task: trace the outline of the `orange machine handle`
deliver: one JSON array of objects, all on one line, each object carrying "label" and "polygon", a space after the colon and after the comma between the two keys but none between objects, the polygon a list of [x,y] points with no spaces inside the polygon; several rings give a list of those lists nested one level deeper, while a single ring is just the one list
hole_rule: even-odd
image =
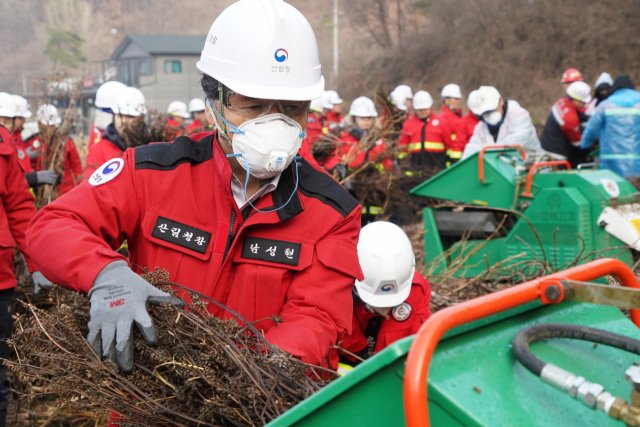
[{"label": "orange machine handle", "polygon": [[528,174],[526,187],[526,191],[521,196],[526,197],[534,198],[533,194],[531,194],[531,190],[533,178],[535,172],[539,167],[546,166],[556,166],[563,165],[567,167],[567,170],[571,170],[571,164],[566,160],[557,160],[555,161],[550,161],[537,163],[532,166]]},{"label": "orange machine handle", "polygon": [[[606,258],[597,260],[559,272],[500,291],[483,296],[439,311],[430,317],[421,327],[417,333],[409,351],[405,369],[403,390],[405,415],[407,427],[430,427],[428,408],[427,380],[431,359],[441,337],[452,328],[484,318],[522,305],[540,299],[540,283],[552,280],[565,280],[588,281],[608,275],[616,275],[623,286],[640,289],[640,284],[631,269],[620,260]],[[631,310],[631,317],[634,324],[640,328],[640,310]]]},{"label": "orange machine handle", "polygon": [[479,155],[479,163],[478,167],[479,171],[479,179],[481,183],[485,184],[484,169],[484,154],[486,150],[491,149],[520,149],[523,160],[526,158],[525,152],[520,145],[495,145],[493,146],[486,146],[481,149]]}]

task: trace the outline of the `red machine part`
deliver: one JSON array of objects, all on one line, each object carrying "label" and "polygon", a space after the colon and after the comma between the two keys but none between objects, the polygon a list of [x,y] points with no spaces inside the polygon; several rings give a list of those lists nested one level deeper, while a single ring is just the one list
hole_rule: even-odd
[{"label": "red machine part", "polygon": [[566,160],[559,160],[555,161],[552,161],[537,163],[533,165],[529,171],[527,179],[526,190],[522,195],[524,197],[530,197],[530,198],[534,197],[531,191],[532,183],[535,172],[539,167],[548,166],[559,166],[563,165],[567,167],[567,170],[571,170],[571,164]]},{"label": "red machine part", "polygon": [[520,149],[523,160],[526,158],[526,154],[520,145],[495,145],[493,146],[486,146],[481,149],[478,157],[479,161],[478,169],[479,171],[479,179],[481,183],[485,184],[484,169],[484,154],[486,150],[501,149],[511,149],[515,150]]},{"label": "red machine part", "polygon": [[[430,427],[428,408],[427,380],[431,359],[439,341],[446,332],[455,327],[523,305],[541,298],[542,288],[555,284],[560,280],[590,281],[608,275],[616,275],[623,286],[640,289],[640,284],[631,269],[622,261],[614,259],[600,259],[532,281],[490,294],[441,310],[433,315],[422,326],[416,335],[409,352],[405,370],[403,391],[405,415],[407,427]],[[635,325],[640,327],[640,310],[631,310],[631,318]],[[563,296],[553,303],[561,302]]]}]

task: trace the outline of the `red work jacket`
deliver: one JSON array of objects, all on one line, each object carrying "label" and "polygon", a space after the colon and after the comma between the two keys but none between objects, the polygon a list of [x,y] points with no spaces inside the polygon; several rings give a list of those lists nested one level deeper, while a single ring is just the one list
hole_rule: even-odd
[{"label": "red work jacket", "polygon": [[108,161],[114,158],[121,158],[124,152],[109,140],[103,138],[98,144],[91,146],[85,159],[85,164],[84,175],[88,180],[96,169]]},{"label": "red work jacket", "polygon": [[192,135],[192,134],[205,131],[206,128],[209,128],[209,125],[205,126],[199,121],[195,119],[194,119],[192,123],[185,128],[186,135]]},{"label": "red work jacket", "polygon": [[318,139],[322,137],[326,133],[322,115],[316,112],[312,112],[308,117],[306,129],[306,137],[301,146],[299,154],[309,162],[314,165],[318,165],[312,153],[312,147]]},{"label": "red work jacket", "polygon": [[[142,267],[167,269],[171,280],[221,302],[251,322],[278,314],[284,321],[276,326],[269,320],[258,322],[256,327],[265,331],[266,339],[308,363],[323,364],[338,336],[351,331],[352,289],[354,278],[362,277],[356,249],[359,234],[361,207],[334,179],[302,159],[298,161],[298,190],[284,207],[295,188],[295,166],[291,165],[282,173],[277,188],[254,203],[260,211],[283,207],[275,212],[258,213],[248,208],[244,219],[233,197],[230,186],[233,171],[213,134],[200,133],[168,143],[157,143],[126,150],[124,156],[103,168],[102,184],[92,185],[95,175],[66,196],[56,200],[39,211],[27,232],[28,247],[35,253],[34,262],[49,279],[65,287],[86,293],[90,290],[97,275],[109,263],[119,260],[129,261],[134,271],[140,273]],[[221,319],[233,316],[211,303],[208,309]],[[127,239],[129,250],[129,260],[114,251]]]},{"label": "red work jacket", "polygon": [[345,121],[342,115],[342,114],[331,111],[330,111],[326,113],[325,118],[326,124],[327,126],[331,126],[333,124],[341,126],[345,125]]},{"label": "red work jacket", "polygon": [[96,128],[95,126],[95,122],[93,122],[91,127],[87,146],[91,149],[91,146],[98,143],[102,140],[103,134],[104,131]]},{"label": "red work jacket", "polygon": [[324,163],[324,167],[329,170],[333,168],[342,161],[343,156],[347,155],[352,159],[348,164],[348,168],[357,169],[362,167],[367,159],[371,162],[382,166],[384,170],[390,170],[392,167],[392,160],[388,157],[387,146],[383,139],[377,140],[372,147],[357,154],[360,140],[354,136],[352,132],[345,132],[341,135],[338,147],[334,151],[328,159]]},{"label": "red work jacket", "polygon": [[427,121],[423,121],[416,116],[413,116],[405,121],[403,125],[403,130],[398,142],[398,147],[399,151],[404,152],[414,153],[422,151],[437,152],[445,152],[445,137],[442,132],[445,132],[438,115],[432,114]]},{"label": "red work jacket", "polygon": [[[414,276],[410,295],[405,302],[392,309],[382,320],[375,343],[374,354],[379,352],[394,342],[416,333],[420,327],[430,317],[430,301],[431,291],[430,286],[426,279],[416,271]],[[383,316],[367,309],[361,301],[357,301],[353,306],[352,327],[352,333],[344,336],[339,346],[351,353],[357,354],[367,347],[368,343],[365,331],[371,320],[375,318],[382,318]],[[337,368],[337,355],[332,353],[332,366]]]},{"label": "red work jacket", "polygon": [[456,149],[463,152],[466,145],[473,134],[475,127],[480,120],[479,118],[470,111],[469,111],[467,115],[462,118],[459,122],[458,127],[456,133]]},{"label": "red work jacket", "polygon": [[26,145],[22,139],[20,131],[14,130],[12,137],[15,143],[18,160],[21,167],[25,173],[33,172],[31,161],[26,152]]},{"label": "red work jacket", "polygon": [[0,252],[1,256],[0,265],[0,290],[16,287],[16,281],[13,271],[13,249],[16,245],[25,257],[30,273],[37,270],[29,257],[25,241],[25,233],[29,222],[36,213],[33,196],[30,191],[23,171],[19,165],[13,138],[7,129],[0,125],[0,198],[2,202],[0,209]]},{"label": "red work jacket", "polygon": [[447,106],[443,105],[441,110],[438,115],[443,131],[446,153],[451,159],[459,160],[462,155],[462,151],[459,146],[456,133],[461,117]]},{"label": "red work jacket", "polygon": [[181,125],[171,117],[167,117],[166,125],[165,130],[165,140],[171,140],[183,135],[184,135],[184,129],[182,125]]},{"label": "red work jacket", "polygon": [[[58,188],[59,197],[67,193],[78,185],[83,179],[83,173],[82,164],[74,142],[70,137],[64,142],[65,158],[63,164],[64,174]],[[41,155],[32,162],[33,170],[38,171],[43,170],[42,157]],[[40,147],[44,147],[44,151],[46,152],[47,147],[43,144],[39,134],[31,142],[31,146],[36,140],[40,142]]]}]

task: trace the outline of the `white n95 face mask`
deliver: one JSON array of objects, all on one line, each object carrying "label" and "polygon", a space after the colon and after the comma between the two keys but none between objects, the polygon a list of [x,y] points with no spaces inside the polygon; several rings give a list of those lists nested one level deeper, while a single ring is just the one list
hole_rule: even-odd
[{"label": "white n95 face mask", "polygon": [[[214,120],[219,133],[231,147],[240,165],[249,173],[257,178],[264,179],[272,178],[282,172],[290,165],[297,153],[306,135],[300,124],[282,113],[271,114],[253,119],[243,123],[238,127],[234,126],[225,119],[207,101],[207,107]],[[228,138],[218,124],[216,115],[221,118],[234,134],[230,142]]]},{"label": "white n95 face mask", "polygon": [[95,117],[94,122],[95,128],[101,130],[105,130],[109,124],[113,123],[113,113],[108,113],[97,109],[95,112]]},{"label": "white n95 face mask", "polygon": [[498,124],[502,119],[502,113],[496,110],[493,111],[485,113],[482,115],[482,119],[488,124],[494,126]]}]

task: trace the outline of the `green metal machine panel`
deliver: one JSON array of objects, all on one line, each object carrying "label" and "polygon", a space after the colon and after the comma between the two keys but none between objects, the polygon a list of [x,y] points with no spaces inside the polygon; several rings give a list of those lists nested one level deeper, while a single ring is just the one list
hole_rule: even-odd
[{"label": "green metal machine panel", "polygon": [[[640,332],[618,309],[588,304],[570,303],[540,307],[537,302],[451,331],[438,347],[431,365],[429,380],[429,403],[431,426],[438,427],[515,426],[519,427],[564,426],[624,427],[620,422],[587,407],[579,401],[543,382],[515,361],[511,348],[511,342],[516,333],[528,325],[551,322],[579,324],[603,329],[639,339]],[[333,426],[372,427],[405,426],[402,398],[402,384],[405,358],[413,337],[409,337],[396,343],[270,423],[268,427],[302,426],[306,427]],[[532,350],[541,358],[602,385],[613,394],[627,399],[632,387],[624,380],[624,370],[640,357],[601,345],[597,347],[585,342],[555,339],[532,344]]]},{"label": "green metal machine panel", "polygon": [[435,275],[439,274],[447,268],[447,261],[444,256],[444,252],[442,242],[440,238],[432,209],[428,208],[424,208],[423,211],[424,235],[425,259],[425,264],[431,264],[429,267],[428,275]]},{"label": "green metal machine panel", "polygon": [[513,207],[515,190],[515,167],[510,163],[500,160],[500,156],[514,156],[514,151],[497,150],[486,152],[484,156],[484,163],[485,183],[479,182],[478,153],[459,162],[411,190],[410,194],[484,206],[509,209]]}]

